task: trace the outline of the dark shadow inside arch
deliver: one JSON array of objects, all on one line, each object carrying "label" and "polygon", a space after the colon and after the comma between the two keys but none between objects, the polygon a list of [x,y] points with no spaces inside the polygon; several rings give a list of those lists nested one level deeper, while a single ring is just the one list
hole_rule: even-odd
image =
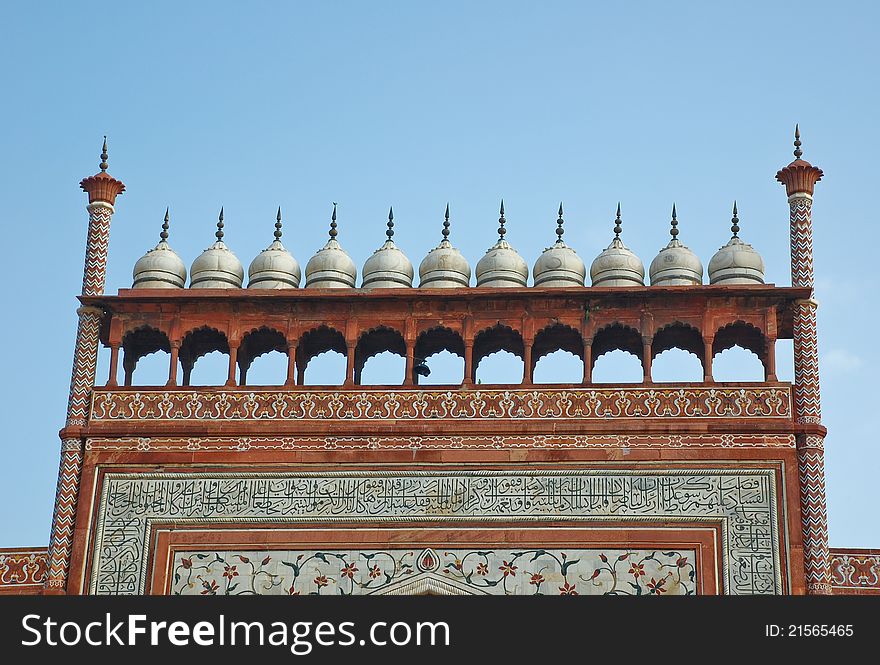
[{"label": "dark shadow inside arch", "polygon": [[240,376],[240,385],[248,385],[248,374],[255,360],[265,355],[273,356],[271,360],[276,361],[280,360],[279,354],[283,355],[283,362],[273,362],[269,368],[268,363],[261,363],[259,367],[259,385],[283,385],[287,378],[287,357],[288,345],[285,336],[277,330],[264,326],[249,332],[243,337],[239,347],[237,358]]},{"label": "dark shadow inside arch", "polygon": [[171,349],[169,339],[165,333],[148,325],[129,332],[123,336],[121,347],[123,352],[124,385],[129,386],[134,385],[134,373],[141,359],[158,352],[164,352],[165,358],[164,376],[159,381],[159,377],[155,377],[155,370],[146,373],[154,375],[154,380],[140,385],[163,385],[166,381],[169,368],[169,361]]},{"label": "dark shadow inside arch", "polygon": [[[414,383],[420,383],[438,385],[449,384],[449,381],[437,381],[437,376],[451,376],[450,366],[452,359],[448,357],[450,354],[461,359],[462,374],[460,378],[456,378],[453,383],[458,384],[463,380],[463,362],[465,354],[464,342],[460,334],[446,327],[435,327],[420,334],[417,338],[414,350]],[[427,376],[420,375],[418,371],[420,366],[430,372]],[[430,361],[434,356],[442,356]]]},{"label": "dark shadow inside arch", "polygon": [[[228,356],[230,351],[226,336],[220,331],[206,326],[190,332],[184,337],[179,353],[179,358],[183,372],[183,380],[182,385],[187,386],[192,385],[192,374],[197,361],[204,356],[215,352]],[[211,380],[207,381],[202,377],[201,385],[225,385],[229,372],[219,370],[220,362],[212,359],[211,364]]]},{"label": "dark shadow inside arch", "polygon": [[[535,383],[580,383],[583,379],[583,360],[584,348],[583,339],[580,332],[569,326],[557,323],[541,330],[535,337],[532,348],[532,361],[533,379]],[[538,381],[546,375],[553,378],[548,381]],[[541,371],[545,366],[549,369],[545,372]]]},{"label": "dark shadow inside arch", "polygon": [[713,378],[717,381],[747,381],[758,382],[766,380],[768,370],[767,339],[757,327],[738,320],[717,330],[712,346],[713,362]]},{"label": "dark shadow inside arch", "polygon": [[[345,381],[345,360],[347,356],[347,345],[343,333],[325,325],[323,325],[302,335],[299,342],[296,355],[297,375],[297,384],[306,386],[305,373],[311,361],[318,356],[330,352],[341,355],[343,360],[340,380],[327,377],[314,385],[342,385]],[[338,375],[338,363],[333,363],[333,375]]]},{"label": "dark shadow inside arch", "polygon": [[[502,351],[523,360],[525,352],[523,340],[521,334],[508,326],[497,324],[491,328],[481,331],[474,340],[473,355],[474,380],[480,383],[510,383],[519,381],[507,380],[498,380],[496,372],[482,376],[478,372],[481,362],[489,356]],[[508,358],[503,362],[508,363],[512,362],[513,358]],[[522,373],[518,373],[521,381]]]},{"label": "dark shadow inside arch", "polygon": [[694,358],[678,353],[668,354],[657,363],[652,364],[652,381],[675,382],[697,382],[703,380],[704,369],[703,365],[704,351],[704,343],[701,333],[694,327],[680,322],[676,322],[663,327],[655,333],[651,348],[652,358],[657,359],[660,355],[674,349],[691,354]]},{"label": "dark shadow inside arch", "polygon": [[[371,385],[389,385],[393,382],[398,384],[403,383],[401,379],[392,378],[392,375],[402,377],[404,372],[397,370],[405,368],[406,346],[403,336],[399,331],[385,326],[380,326],[362,334],[355,348],[355,357],[354,382],[360,385],[363,381],[363,370],[371,358],[385,354],[381,360],[382,369],[379,373],[381,377],[371,381]],[[392,354],[403,359],[402,368],[398,367],[399,363],[395,362],[388,354]]]}]

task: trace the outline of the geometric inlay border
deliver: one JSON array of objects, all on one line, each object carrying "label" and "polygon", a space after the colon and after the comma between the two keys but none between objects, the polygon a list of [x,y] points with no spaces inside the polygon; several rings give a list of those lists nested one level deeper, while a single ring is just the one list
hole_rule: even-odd
[{"label": "geometric inlay border", "polygon": [[220,525],[244,522],[270,525],[303,523],[309,521],[366,523],[379,526],[407,521],[443,523],[464,521],[537,523],[550,521],[635,523],[652,521],[720,524],[723,589],[726,594],[780,594],[782,589],[775,471],[768,469],[589,470],[551,471],[374,471],[262,473],[180,473],[106,474],[100,498],[90,584],[91,594],[145,594],[151,532],[154,525],[170,521],[186,524]]}]

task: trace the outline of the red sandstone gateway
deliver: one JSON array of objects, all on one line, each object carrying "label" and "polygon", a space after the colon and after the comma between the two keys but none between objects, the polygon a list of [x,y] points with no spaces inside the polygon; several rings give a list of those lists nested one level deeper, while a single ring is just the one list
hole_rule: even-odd
[{"label": "red sandstone gateway", "polygon": [[[794,161],[778,172],[791,206],[792,286],[764,285],[761,257],[740,239],[735,208],[731,240],[709,264],[710,285],[702,285],[702,263],[679,240],[675,210],[670,241],[651,265],[651,286],[643,286],[644,267],[622,242],[619,209],[613,242],[592,265],[593,287],[585,287],[585,265],[563,241],[563,209],[559,206],[558,242],[541,256],[527,288],[528,268],[506,239],[503,203],[498,240],[477,266],[477,288],[470,288],[470,266],[450,242],[448,208],[442,242],[420,266],[421,288],[412,289],[413,267],[393,241],[393,213],[389,213],[387,240],[365,265],[364,288],[355,288],[356,269],[338,242],[335,207],[328,242],[306,266],[303,290],[299,265],[282,246],[280,210],[273,243],[250,265],[250,288],[242,289],[244,270],[223,242],[222,211],[214,244],[193,264],[191,288],[185,290],[186,268],[168,244],[168,215],[158,246],[137,263],[134,286],[113,296],[103,294],[110,222],[122,183],[108,175],[105,142],[100,172],[80,183],[89,196],[89,232],[70,399],[65,423],[51,547],[46,551],[0,550],[0,593],[193,594],[741,594],[880,593],[877,551],[828,551],[812,264],[811,202],[821,171],[802,159],[798,134]],[[765,368],[763,382],[715,383],[712,357],[735,344],[756,353]],[[703,383],[654,384],[650,362],[670,347],[691,351],[703,362]],[[594,360],[617,348],[640,357],[645,379],[640,385],[593,385]],[[576,385],[535,385],[532,374],[538,359],[561,348],[583,359],[583,381]],[[476,368],[484,357],[503,348],[524,359],[521,385],[476,385]],[[403,386],[361,387],[363,364],[385,350],[407,358]],[[465,359],[461,385],[419,388],[426,359],[444,349]],[[319,388],[304,386],[305,366],[327,349],[348,358],[344,385]],[[286,383],[277,387],[247,386],[247,370],[256,357],[273,350],[287,354]],[[221,386],[190,388],[190,373],[198,358],[216,349],[229,356],[228,380]],[[132,386],[137,360],[159,349],[170,353],[166,385]],[[794,339],[795,385],[776,380],[775,340]],[[105,386],[94,385],[99,341],[111,349],[111,372]],[[116,384],[120,348],[125,385]]]}]

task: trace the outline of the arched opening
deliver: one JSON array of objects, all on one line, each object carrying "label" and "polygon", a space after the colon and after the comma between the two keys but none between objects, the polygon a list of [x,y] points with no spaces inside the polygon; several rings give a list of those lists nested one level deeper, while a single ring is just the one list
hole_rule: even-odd
[{"label": "arched opening", "polygon": [[741,320],[723,327],[717,331],[712,345],[713,363],[713,377],[715,381],[746,382],[760,382],[767,379],[767,341],[762,332],[756,327]]},{"label": "arched opening", "polygon": [[135,377],[138,385],[165,385],[168,379],[170,363],[170,343],[166,333],[149,326],[145,326],[129,332],[123,336],[121,347],[123,353],[124,385],[129,386],[135,385]]},{"label": "arched opening", "polygon": [[[226,336],[216,329],[205,326],[196,330],[190,331],[184,338],[179,351],[179,358],[183,373],[182,385],[186,386],[195,385],[204,385],[217,386],[226,384],[229,373],[229,357],[230,350]],[[198,360],[199,370],[194,378],[193,374]]]},{"label": "arched opening", "polygon": [[591,351],[592,366],[591,379],[593,383],[641,383],[644,379],[644,371],[642,363],[643,342],[640,332],[634,328],[618,323],[614,323],[603,328],[594,335]]},{"label": "arched opening", "polygon": [[488,384],[513,384],[522,382],[524,370],[524,344],[520,333],[507,326],[499,324],[479,333],[474,340],[473,353],[474,379],[477,383]]},{"label": "arched opening", "polygon": [[369,385],[398,385],[403,384],[406,364],[406,345],[402,334],[396,330],[383,326],[369,330],[360,336],[355,351],[355,358],[354,380],[356,384]]},{"label": "arched opening", "polygon": [[583,360],[584,347],[582,335],[576,330],[563,324],[555,324],[542,330],[536,336],[532,347],[533,383],[554,383],[573,384],[582,382],[584,373]]},{"label": "arched opening", "polygon": [[347,361],[347,346],[344,336],[338,331],[328,326],[324,325],[305,333],[301,338],[296,353],[297,377],[297,385],[342,385],[345,381]]},{"label": "arched opening", "polygon": [[464,363],[465,347],[462,337],[456,332],[446,327],[436,327],[420,334],[416,341],[414,352],[415,375],[414,379],[416,384],[431,385],[456,385],[462,383],[464,376]]},{"label": "arched opening", "polygon": [[702,336],[696,328],[680,322],[676,322],[663,327],[655,334],[652,345],[652,365],[651,380],[655,382],[701,382],[704,378],[703,358],[704,344]]},{"label": "arched opening", "polygon": [[239,347],[237,358],[239,367],[240,385],[255,385],[259,386],[282,385],[286,383],[288,371],[287,351],[288,347],[287,341],[284,335],[276,330],[264,326],[258,329],[250,331],[243,337]]}]

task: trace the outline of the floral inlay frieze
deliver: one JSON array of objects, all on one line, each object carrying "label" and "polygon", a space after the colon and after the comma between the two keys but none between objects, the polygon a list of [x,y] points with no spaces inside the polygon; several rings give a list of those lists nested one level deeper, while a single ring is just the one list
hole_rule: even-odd
[{"label": "floral inlay frieze", "polygon": [[790,388],[786,386],[728,387],[695,387],[650,388],[596,388],[497,390],[380,390],[376,391],[248,390],[186,390],[152,391],[94,389],[90,420],[95,422],[142,420],[176,421],[197,420],[283,420],[316,421],[339,420],[373,421],[407,419],[441,420],[448,419],[485,419],[508,420],[548,419],[601,420],[612,418],[790,418]]},{"label": "floral inlay frieze", "polygon": [[452,549],[428,548],[373,550],[289,550],[203,552],[175,552],[171,593],[177,595],[359,595],[392,593],[398,590],[416,588],[421,578],[440,578],[461,593],[496,595],[694,595],[697,591],[695,561],[696,553],[691,550],[544,549],[540,548],[504,549],[484,548]]}]

